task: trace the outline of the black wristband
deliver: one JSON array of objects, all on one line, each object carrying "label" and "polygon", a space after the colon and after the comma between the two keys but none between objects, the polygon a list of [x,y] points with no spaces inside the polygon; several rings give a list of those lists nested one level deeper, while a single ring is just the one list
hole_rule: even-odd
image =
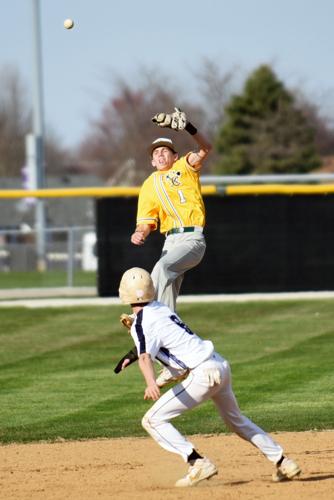
[{"label": "black wristband", "polygon": [[197,128],[190,122],[188,122],[185,127],[185,130],[191,135],[195,135],[197,132]]}]

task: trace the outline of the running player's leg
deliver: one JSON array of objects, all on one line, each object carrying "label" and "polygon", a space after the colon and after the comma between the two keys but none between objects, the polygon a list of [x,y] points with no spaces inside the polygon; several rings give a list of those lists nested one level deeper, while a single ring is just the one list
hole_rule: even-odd
[{"label": "running player's leg", "polygon": [[164,394],[159,398],[145,415],[142,420],[142,425],[151,436],[160,446],[169,451],[181,455],[185,462],[194,449],[194,445],[185,438],[169,421],[173,419],[187,410],[195,407],[212,396],[217,388],[209,388],[197,374],[197,376],[192,372],[182,383],[178,384]]},{"label": "running player's leg", "polygon": [[248,441],[258,448],[272,463],[277,463],[283,455],[283,448],[278,444],[262,429],[241,413],[235,396],[232,389],[231,380],[231,373],[229,365],[225,360],[224,365],[223,384],[220,390],[211,397],[216,405],[220,414],[228,428],[237,434],[242,438]]}]

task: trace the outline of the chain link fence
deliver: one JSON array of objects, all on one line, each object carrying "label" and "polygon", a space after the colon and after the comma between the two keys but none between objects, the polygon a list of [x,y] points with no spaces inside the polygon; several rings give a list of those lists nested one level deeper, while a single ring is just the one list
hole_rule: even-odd
[{"label": "chain link fence", "polygon": [[88,286],[95,285],[95,278],[97,267],[95,227],[91,226],[83,226],[48,228],[44,230],[45,248],[45,258],[46,270],[42,272],[37,272],[36,231],[28,227],[23,226],[18,229],[0,229],[0,288],[52,286]]}]

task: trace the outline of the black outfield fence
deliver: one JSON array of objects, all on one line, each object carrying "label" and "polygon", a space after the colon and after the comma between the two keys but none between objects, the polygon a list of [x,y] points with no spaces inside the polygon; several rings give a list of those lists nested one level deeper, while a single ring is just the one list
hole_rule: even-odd
[{"label": "black outfield fence", "polygon": [[[181,294],[274,292],[289,291],[334,290],[334,194],[280,195],[206,196],[205,200],[207,219],[205,233],[207,244],[206,253],[200,265],[187,273],[182,286]],[[164,237],[157,232],[151,234],[144,246],[138,247],[131,244],[130,236],[135,227],[137,197],[123,197],[99,198],[96,202],[98,269],[98,292],[100,296],[118,296],[118,287],[121,275],[127,269],[134,266],[143,267],[150,272],[159,257]]]}]

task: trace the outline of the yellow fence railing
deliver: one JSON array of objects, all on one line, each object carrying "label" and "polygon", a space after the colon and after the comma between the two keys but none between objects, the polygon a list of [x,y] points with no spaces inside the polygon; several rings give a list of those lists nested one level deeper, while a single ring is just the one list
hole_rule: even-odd
[{"label": "yellow fence railing", "polygon": [[[49,188],[33,190],[0,190],[0,199],[31,198],[43,198],[84,197],[129,197],[138,196],[140,188],[136,187],[82,187],[78,188]],[[217,194],[217,190],[216,186],[211,186],[202,186],[202,191],[203,195],[212,195]]]},{"label": "yellow fence railing", "polygon": [[[249,185],[230,185],[226,186],[208,185],[202,186],[202,194],[208,196],[217,194],[230,196],[257,195],[303,195],[322,194],[324,195],[334,193],[334,184],[318,184],[314,185],[304,184],[253,184]],[[32,190],[17,189],[13,189],[0,190],[0,199],[31,198],[55,198],[96,197],[134,197],[138,196],[140,187],[81,187],[79,188],[48,188]]]},{"label": "yellow fence railing", "polygon": [[226,186],[224,194],[233,196],[248,195],[273,195],[277,194],[282,195],[298,195],[327,194],[334,193],[334,184],[319,184],[315,185],[299,184],[288,185],[280,184],[269,184],[265,185],[238,185]]}]

